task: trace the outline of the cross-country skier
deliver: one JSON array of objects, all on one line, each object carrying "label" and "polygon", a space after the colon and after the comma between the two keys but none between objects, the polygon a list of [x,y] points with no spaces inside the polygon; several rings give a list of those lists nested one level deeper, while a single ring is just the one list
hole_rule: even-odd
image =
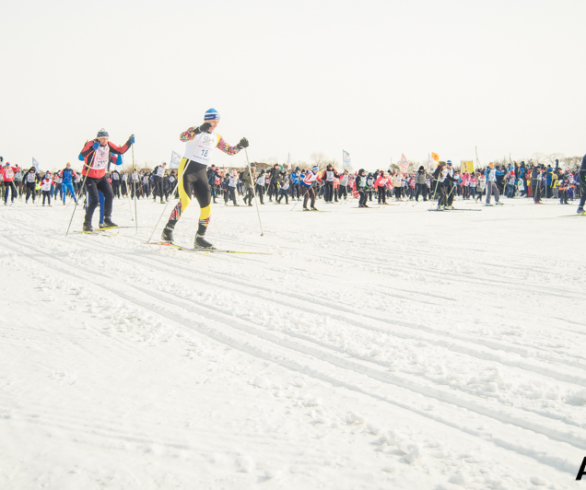
[{"label": "cross-country skier", "polygon": [[328,164],[326,170],[322,173],[322,178],[325,182],[324,191],[324,201],[327,203],[332,203],[335,197],[335,201],[338,202],[337,198],[334,194],[334,182],[335,178],[339,176],[335,168],[330,164]]},{"label": "cross-country skier", "polygon": [[347,169],[340,175],[339,180],[339,199],[341,200],[343,195],[344,200],[347,200],[348,193],[349,179],[350,177]]},{"label": "cross-country skier", "polygon": [[236,155],[241,149],[249,147],[249,141],[243,137],[236,146],[229,146],[215,130],[220,121],[219,113],[214,109],[209,109],[204,115],[204,123],[199,127],[192,127],[180,135],[180,140],[186,143],[184,155],[179,166],[179,174],[181,181],[179,188],[180,200],[173,210],[167,224],[162,232],[162,241],[173,242],[173,231],[182,214],[190,204],[192,191],[200,207],[200,214],[198,230],[195,236],[194,246],[200,248],[213,248],[212,244],[205,239],[205,234],[209,223],[211,212],[211,192],[206,172],[207,166],[211,159],[212,153],[216,147],[228,155]]},{"label": "cross-country skier", "polygon": [[356,177],[355,182],[355,186],[356,190],[359,194],[359,208],[368,208],[367,203],[366,205],[367,199],[367,195],[366,191],[367,187],[367,177],[364,169],[360,169]]},{"label": "cross-country skier", "polygon": [[117,197],[119,200],[121,196],[120,193],[120,174],[117,170],[113,170],[110,174],[111,183],[114,197]]},{"label": "cross-country skier", "polygon": [[486,184],[487,188],[486,199],[486,206],[492,206],[490,201],[491,195],[494,195],[496,205],[503,205],[499,198],[500,196],[497,184],[497,179],[495,166],[493,162],[491,162],[486,170]]},{"label": "cross-country skier", "polygon": [[540,169],[538,165],[533,165],[531,171],[531,193],[533,197],[535,204],[541,204],[541,180],[542,178]]},{"label": "cross-country skier", "polygon": [[248,168],[243,171],[242,180],[244,184],[246,191],[246,195],[244,198],[244,203],[246,204],[248,200],[248,206],[252,206],[252,201],[254,197],[254,188],[256,179],[256,175],[255,173],[256,167],[255,163],[250,163],[250,172]]},{"label": "cross-country skier", "polygon": [[281,200],[285,197],[286,204],[288,204],[289,189],[290,185],[289,177],[285,174],[280,182],[279,192],[279,196],[277,199],[277,203],[280,204]]},{"label": "cross-country skier", "polygon": [[51,192],[52,180],[51,175],[47,173],[41,182],[41,190],[43,199],[42,204],[42,206],[45,206],[45,202],[47,198],[48,200],[48,206],[51,207]]},{"label": "cross-country skier", "polygon": [[299,202],[301,199],[301,193],[300,174],[301,172],[299,167],[295,167],[297,168],[291,174],[291,195],[292,199],[298,198],[297,199]]},{"label": "cross-country skier", "polygon": [[153,196],[156,203],[156,198],[159,194],[161,204],[164,204],[163,198],[164,194],[163,183],[166,167],[166,163],[163,162],[162,164],[158,166],[153,170],[154,184],[154,189]]},{"label": "cross-country skier", "polygon": [[87,208],[83,227],[83,231],[89,232],[93,231],[91,223],[94,211],[98,204],[99,200],[98,191],[102,192],[105,198],[104,209],[104,225],[107,227],[113,227],[118,226],[111,219],[113,204],[113,195],[111,186],[106,175],[106,168],[110,160],[110,153],[117,155],[125,153],[135,141],[134,135],[131,135],[125,144],[120,147],[109,141],[109,134],[105,129],[101,129],[98,133],[95,139],[87,142],[81,152],[85,160],[85,164],[81,172],[85,177],[85,185],[90,199]]},{"label": "cross-country skier", "polygon": [[315,207],[316,194],[313,188],[313,182],[317,181],[318,173],[318,166],[314,166],[312,170],[308,170],[301,174],[300,179],[303,190],[304,197],[303,206],[303,211],[310,211],[307,207],[308,200],[310,200],[311,211],[318,211]]},{"label": "cross-country skier", "polygon": [[35,167],[31,167],[27,173],[23,178],[23,181],[26,187],[26,203],[28,203],[29,198],[32,194],[32,202],[35,203],[36,189],[36,185],[38,181],[38,178]]},{"label": "cross-country skier", "polygon": [[436,184],[434,193],[434,197],[437,196],[438,203],[437,208],[438,211],[442,211],[445,210],[447,201],[446,180],[449,171],[445,167],[445,162],[441,161],[438,164],[438,165],[433,174],[434,179],[436,180]]},{"label": "cross-country skier", "polygon": [[445,189],[447,194],[446,195],[445,210],[454,210],[453,202],[456,193],[457,179],[454,173],[452,160],[447,160],[447,168],[446,166],[447,173],[445,181],[446,188]]},{"label": "cross-country skier", "polygon": [[67,191],[69,191],[76,204],[77,203],[77,199],[75,191],[73,185],[73,179],[78,175],[72,169],[69,161],[66,166],[59,174],[62,180],[62,200],[64,205],[66,201]]},{"label": "cross-country skier", "polygon": [[427,197],[428,189],[426,183],[427,174],[426,174],[424,166],[420,166],[417,173],[415,177],[415,200],[418,201],[420,193],[422,196],[424,201],[427,201]]},{"label": "cross-country skier", "polygon": [[11,192],[11,203],[15,203],[14,202],[16,195],[16,188],[14,182],[16,168],[11,166],[8,161],[0,170],[4,182],[5,192],[5,205],[7,205],[9,188]]}]

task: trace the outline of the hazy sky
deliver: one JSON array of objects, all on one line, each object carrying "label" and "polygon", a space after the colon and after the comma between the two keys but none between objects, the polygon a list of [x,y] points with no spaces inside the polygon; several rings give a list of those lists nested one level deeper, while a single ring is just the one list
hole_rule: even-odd
[{"label": "hazy sky", "polygon": [[[476,144],[482,164],[505,155],[520,159],[536,152],[581,155],[585,153],[586,53],[586,0],[501,0],[307,1],[174,1],[148,2],[133,0],[82,2],[78,0],[6,0],[0,8],[0,154],[13,163],[29,166],[34,155],[44,168],[60,168],[68,161],[74,162],[85,141],[94,137],[101,127],[107,128],[114,143],[122,144],[132,132],[136,134],[135,157],[137,163],[168,161],[172,150],[183,152],[178,133],[202,122],[203,112],[212,106],[222,114],[218,131],[232,145],[245,135],[250,141],[249,158],[260,161],[272,157],[308,161],[314,151],[340,161],[343,148],[350,153],[354,168],[385,168],[404,154],[411,160],[423,161],[432,150],[443,159],[473,159]],[[217,151],[212,159],[217,165],[243,164],[244,153],[230,158]]]}]

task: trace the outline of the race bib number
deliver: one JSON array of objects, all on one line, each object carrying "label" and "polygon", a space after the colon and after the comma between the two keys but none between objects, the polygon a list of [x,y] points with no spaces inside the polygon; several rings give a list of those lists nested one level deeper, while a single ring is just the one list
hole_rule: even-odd
[{"label": "race bib number", "polygon": [[207,166],[212,156],[212,151],[215,147],[219,138],[216,133],[201,133],[192,140],[187,143],[185,149],[184,158],[189,159]]},{"label": "race bib number", "polygon": [[102,169],[106,168],[108,162],[109,156],[109,146],[100,146],[96,151],[95,149],[94,159],[92,167],[94,169]]}]

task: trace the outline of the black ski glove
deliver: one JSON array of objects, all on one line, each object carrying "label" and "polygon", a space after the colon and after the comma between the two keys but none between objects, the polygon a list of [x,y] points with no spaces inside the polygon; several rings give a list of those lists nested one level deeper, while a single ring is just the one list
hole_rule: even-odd
[{"label": "black ski glove", "polygon": [[199,131],[202,133],[207,132],[205,133],[209,132],[210,128],[211,128],[211,124],[209,122],[205,122],[207,123],[203,123],[199,128]]},{"label": "black ski glove", "polygon": [[243,148],[247,148],[249,145],[249,143],[247,139],[246,138],[242,138],[238,144],[237,147],[241,149]]}]

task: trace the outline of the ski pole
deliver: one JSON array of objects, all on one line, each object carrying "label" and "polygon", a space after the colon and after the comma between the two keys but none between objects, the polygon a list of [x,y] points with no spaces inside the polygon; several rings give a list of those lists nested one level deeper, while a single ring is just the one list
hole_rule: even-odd
[{"label": "ski pole", "polygon": [[300,202],[302,201],[297,201],[296,203],[290,211],[293,211],[295,208],[299,203]]},{"label": "ski pole", "polygon": [[255,202],[259,223],[259,224],[261,231],[261,236],[264,236],[260,215],[257,198],[256,194],[255,183],[253,180],[250,164],[246,148],[244,148],[250,177],[253,188],[255,198]]},{"label": "ski pole", "polygon": [[[89,173],[93,165],[95,158],[96,152],[94,149],[94,153],[92,157],[92,160],[86,174],[84,176],[83,183],[82,181],[81,189],[85,189],[85,183],[87,179]],[[77,203],[74,207],[73,212],[65,235],[67,236],[77,208]],[[85,167],[85,163],[84,161],[84,165]],[[86,196],[86,200],[87,202],[87,198]]]}]

